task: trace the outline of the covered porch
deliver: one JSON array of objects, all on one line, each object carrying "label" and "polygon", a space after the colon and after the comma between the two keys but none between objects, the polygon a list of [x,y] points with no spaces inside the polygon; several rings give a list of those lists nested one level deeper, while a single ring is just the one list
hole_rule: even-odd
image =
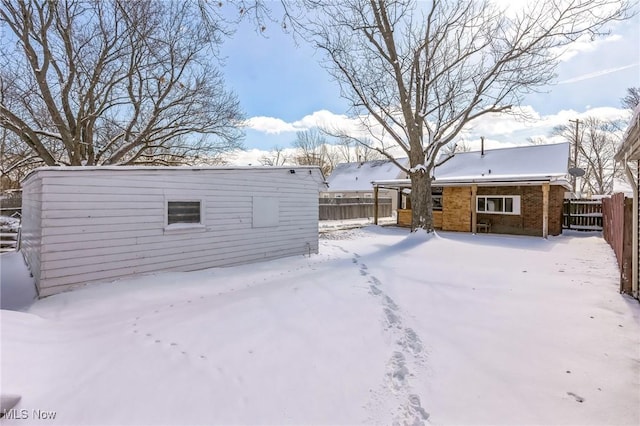
[{"label": "covered porch", "polygon": [[[433,220],[435,228],[450,231],[469,232],[473,233],[484,232],[541,236],[546,239],[548,235],[559,235],[562,231],[562,205],[567,181],[549,177],[545,179],[525,180],[510,180],[458,181],[434,180],[432,184],[432,195],[434,202]],[[411,226],[412,213],[410,199],[411,182],[407,179],[390,181],[372,181],[374,189],[374,202],[377,206],[377,189],[395,190],[398,198],[397,226]],[[377,224],[377,216],[373,217]]]}]

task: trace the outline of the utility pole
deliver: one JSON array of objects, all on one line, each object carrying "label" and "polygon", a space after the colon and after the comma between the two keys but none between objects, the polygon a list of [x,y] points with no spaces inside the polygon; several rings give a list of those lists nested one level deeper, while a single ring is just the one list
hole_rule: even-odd
[{"label": "utility pole", "polygon": [[[579,118],[574,120],[570,120],[568,121],[575,124],[575,132],[574,147],[573,168],[578,168],[578,164],[577,161],[578,157],[579,135],[579,126],[580,122]],[[577,177],[578,176],[574,175],[572,184],[573,188],[573,194],[576,195],[576,187]]]}]

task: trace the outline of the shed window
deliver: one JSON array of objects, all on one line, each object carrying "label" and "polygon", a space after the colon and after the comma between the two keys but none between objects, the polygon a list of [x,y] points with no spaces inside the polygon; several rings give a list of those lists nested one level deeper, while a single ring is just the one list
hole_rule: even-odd
[{"label": "shed window", "polygon": [[495,214],[503,214],[520,215],[520,196],[495,196],[491,195],[489,196],[477,196],[476,211],[480,213]]},{"label": "shed window", "polygon": [[201,201],[168,201],[167,214],[167,225],[181,223],[197,224],[201,223]]}]

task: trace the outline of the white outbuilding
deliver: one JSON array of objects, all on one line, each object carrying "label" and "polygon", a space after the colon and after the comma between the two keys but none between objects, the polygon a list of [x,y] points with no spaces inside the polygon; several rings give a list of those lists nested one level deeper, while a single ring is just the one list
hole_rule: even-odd
[{"label": "white outbuilding", "polygon": [[214,267],[235,265],[295,255],[308,255],[318,252],[318,192],[325,187],[324,178],[318,167],[291,167],[50,167],[35,169],[23,182],[23,217],[21,239],[21,251],[32,273],[40,297],[55,294],[83,284],[163,271],[190,271]]}]

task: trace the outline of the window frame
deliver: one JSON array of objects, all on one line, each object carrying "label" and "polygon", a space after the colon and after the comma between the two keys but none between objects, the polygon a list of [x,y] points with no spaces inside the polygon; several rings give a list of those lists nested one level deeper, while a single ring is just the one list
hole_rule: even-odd
[{"label": "window frame", "polygon": [[443,211],[443,190],[444,188],[440,186],[433,186],[431,191],[433,206],[433,211]]},{"label": "window frame", "polygon": [[[204,199],[200,198],[184,197],[166,197],[164,205],[164,231],[172,233],[176,232],[205,231],[205,216],[206,208]],[[169,223],[169,203],[193,203],[198,202],[200,207],[199,216],[199,222],[179,222]]]},{"label": "window frame", "polygon": [[[475,205],[476,213],[485,214],[510,215],[514,216],[521,215],[521,195],[477,195]],[[501,199],[502,207],[502,211],[493,211],[487,210],[489,199]],[[507,198],[511,200],[512,212],[505,211]],[[482,200],[484,205],[484,209],[480,211],[480,201]]]},{"label": "window frame", "polygon": [[435,211],[443,211],[443,204],[442,206],[443,197],[442,195],[432,194],[432,201],[433,205],[432,210]]}]

